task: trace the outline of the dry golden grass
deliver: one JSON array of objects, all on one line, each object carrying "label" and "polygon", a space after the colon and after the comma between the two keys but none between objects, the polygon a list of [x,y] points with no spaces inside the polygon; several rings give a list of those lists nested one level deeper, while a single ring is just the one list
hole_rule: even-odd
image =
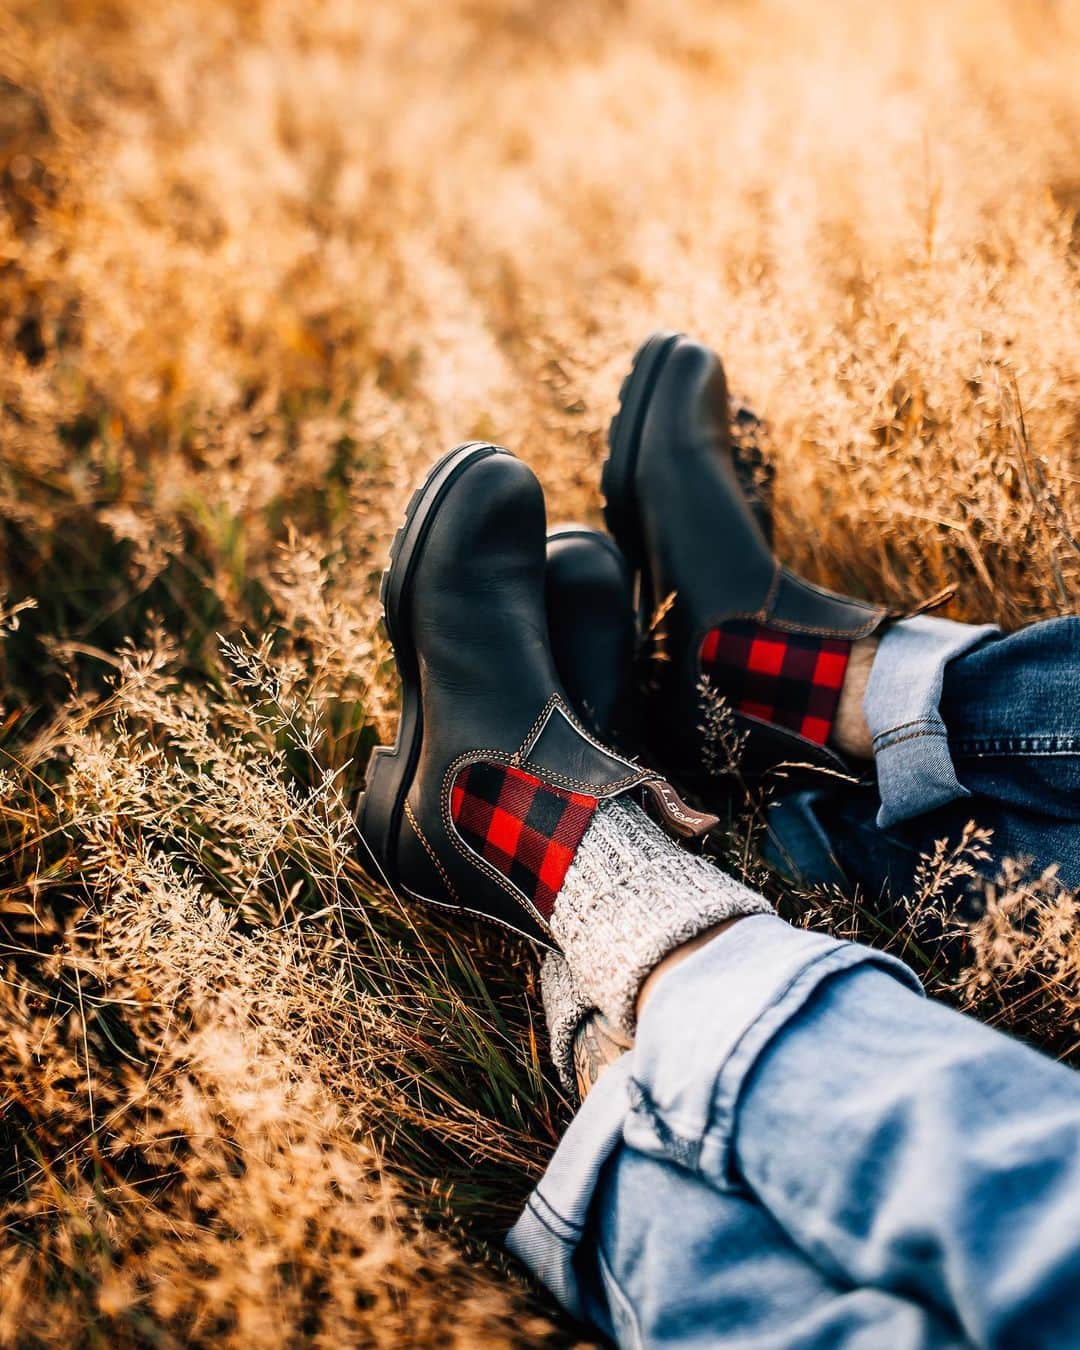
[{"label": "dry golden grass", "polygon": [[[658,6],[639,0],[187,0],[3,0],[0,10],[0,498],[4,607],[0,1039],[0,1345],[533,1343],[574,1334],[503,1268],[491,1243],[540,1169],[565,1117],[520,985],[534,980],[530,956],[488,934],[450,944],[363,879],[348,816],[370,746],[392,730],[395,690],[375,607],[376,578],[407,490],[446,444],[478,434],[517,448],[541,473],[553,514],[594,516],[604,428],[630,350],[658,322],[695,331],[725,353],[733,383],[771,422],[781,551],[823,582],[902,603],[958,582],[957,616],[1016,623],[1073,609],[1080,580],[1079,8],[1046,0],[914,0],[899,6],[754,0]],[[1076,901],[1010,872],[969,941],[971,960],[953,995],[1064,1054],[1076,1048]],[[975,833],[928,861],[903,945],[980,842]],[[860,910],[838,899],[830,914],[846,932]]]}]

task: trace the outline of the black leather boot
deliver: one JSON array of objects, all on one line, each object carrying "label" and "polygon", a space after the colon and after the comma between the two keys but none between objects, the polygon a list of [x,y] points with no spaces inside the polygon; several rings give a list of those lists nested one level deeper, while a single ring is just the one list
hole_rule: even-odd
[{"label": "black leather boot", "polygon": [[618,546],[608,534],[584,526],[563,525],[550,530],[547,541],[546,602],[550,639],[556,668],[576,713],[591,733],[605,743],[620,745],[629,737],[634,665],[637,645],[632,574]]},{"label": "black leather boot", "polygon": [[504,449],[472,442],[452,451],[437,463],[410,502],[383,583],[384,615],[402,682],[402,708],[396,743],[373,752],[356,819],[377,873],[400,894],[462,913],[478,914],[551,946],[548,922],[556,894],[599,801],[631,793],[649,794],[659,814],[680,834],[702,834],[716,819],[689,811],[657,775],[608,749],[582,727],[560,682],[552,656],[545,605],[545,513],[541,488],[532,472]]},{"label": "black leather boot", "polygon": [[[633,742],[635,666],[639,656],[639,633],[635,610],[635,577],[612,535],[585,526],[565,523],[549,530],[546,583],[548,620],[556,668],[578,716],[599,739],[616,746]],[[759,417],[744,404],[733,410],[729,425],[733,444],[735,469],[741,490],[764,535],[771,540],[773,470],[761,448],[767,430]]]},{"label": "black leather boot", "polygon": [[712,693],[723,697],[734,711],[737,729],[747,732],[744,772],[764,771],[783,762],[842,770],[844,763],[827,743],[851,642],[875,632],[889,616],[885,608],[834,594],[797,577],[774,558],[757,507],[750,504],[740,478],[733,444],[727,383],[717,355],[682,335],[660,332],[649,338],[638,352],[620,394],[620,407],[609,432],[610,455],[603,472],[606,523],[636,574],[642,615],[660,616],[664,659],[656,662],[645,718],[654,757],[667,769],[702,787],[708,780],[703,730]]}]

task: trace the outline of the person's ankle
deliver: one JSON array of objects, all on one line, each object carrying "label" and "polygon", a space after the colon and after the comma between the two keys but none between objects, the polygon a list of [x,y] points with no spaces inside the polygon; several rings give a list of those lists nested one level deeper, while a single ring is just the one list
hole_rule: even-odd
[{"label": "person's ankle", "polygon": [[654,993],[658,984],[662,978],[698,950],[726,931],[741,919],[745,915],[737,915],[713,926],[681,945],[671,952],[653,968],[640,987],[636,1003],[636,1017],[640,1017],[645,1006]]},{"label": "person's ankle", "polygon": [[581,1101],[585,1099],[604,1071],[618,1061],[633,1045],[632,1038],[615,1026],[598,1010],[594,1009],[581,1023],[575,1035],[573,1045],[573,1061],[578,1094]]},{"label": "person's ankle", "polygon": [[864,697],[880,639],[876,634],[858,640],[852,645],[830,740],[832,745],[842,753],[852,758],[869,759],[873,757],[872,737],[863,708]]},{"label": "person's ankle", "polygon": [[642,987],[668,956],[737,915],[775,912],[770,902],[705,859],[678,846],[636,805],[617,800],[600,804],[564,878],[552,910],[551,928],[581,995],[623,1033],[632,1037],[636,1023],[635,1007]]}]

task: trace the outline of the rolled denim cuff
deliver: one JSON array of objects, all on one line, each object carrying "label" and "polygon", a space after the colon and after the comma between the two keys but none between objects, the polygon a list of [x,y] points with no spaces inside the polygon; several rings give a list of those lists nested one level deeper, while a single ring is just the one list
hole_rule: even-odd
[{"label": "rolled denim cuff", "polygon": [[1000,633],[994,625],[970,625],[924,615],[899,621],[885,632],[874,659],[864,699],[864,712],[872,738],[881,804],[876,824],[883,829],[971,794],[958,780],[948,744],[947,730],[939,710],[946,664]]},{"label": "rolled denim cuff", "polygon": [[575,1318],[584,1318],[585,1310],[575,1255],[587,1232],[590,1207],[605,1165],[621,1144],[623,1126],[629,1107],[629,1083],[633,1068],[632,1049],[600,1075],[563,1137],[539,1184],[529,1196],[524,1209],[506,1239],[506,1246]]},{"label": "rolled denim cuff", "polygon": [[713,1185],[727,1186],[738,1098],[763,1048],[793,1020],[824,980],[867,965],[886,971],[918,993],[922,988],[908,966],[884,953],[791,926],[772,914],[742,918],[661,978],[642,1015],[636,1046],[603,1073],[588,1095],[506,1241],[508,1247],[574,1316],[583,1317],[584,1306],[575,1253],[589,1231],[590,1209],[605,1166],[621,1144],[709,1173]]},{"label": "rolled denim cuff", "polygon": [[743,1088],[762,1051],[783,1028],[795,1021],[816,989],[826,980],[867,964],[887,972],[921,996],[921,984],[908,966],[888,954],[824,934],[795,928],[775,916],[751,916],[737,923],[661,979],[640,1020],[629,1089],[632,1108],[623,1130],[626,1142],[640,1152],[676,1160],[685,1167],[705,1173],[719,1189],[740,1187],[731,1159],[738,1103]]}]

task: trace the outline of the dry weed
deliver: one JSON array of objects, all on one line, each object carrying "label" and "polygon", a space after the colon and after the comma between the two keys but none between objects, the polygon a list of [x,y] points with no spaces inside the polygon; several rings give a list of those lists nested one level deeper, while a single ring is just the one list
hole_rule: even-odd
[{"label": "dry weed", "polygon": [[[604,430],[630,349],[658,322],[693,330],[725,352],[734,384],[770,422],[779,551],[822,582],[904,604],[958,582],[955,616],[1014,624],[1074,608],[1080,575],[1078,254],[1079,10],[1034,0],[880,6],[767,0],[661,8],[638,0],[399,0],[394,5],[341,0],[7,0],[0,8],[0,583],[2,597],[0,1173],[3,1177],[1,1344],[536,1342],[555,1331],[489,1247],[556,1139],[566,1106],[545,1079],[528,1001],[532,958],[490,933],[445,941],[428,917],[406,914],[361,873],[349,813],[371,746],[392,731],[395,688],[376,609],[376,578],[409,486],[445,445],[473,434],[503,440],[538,467],[554,514],[594,516]],[[1076,1053],[1076,903],[1047,878],[1006,873],[974,928],[939,910],[940,884],[979,843],[977,833],[942,846],[906,919],[874,937],[911,953],[930,919],[968,945],[956,998],[1061,1054]],[[815,897],[821,918],[866,933],[859,897]]]}]

